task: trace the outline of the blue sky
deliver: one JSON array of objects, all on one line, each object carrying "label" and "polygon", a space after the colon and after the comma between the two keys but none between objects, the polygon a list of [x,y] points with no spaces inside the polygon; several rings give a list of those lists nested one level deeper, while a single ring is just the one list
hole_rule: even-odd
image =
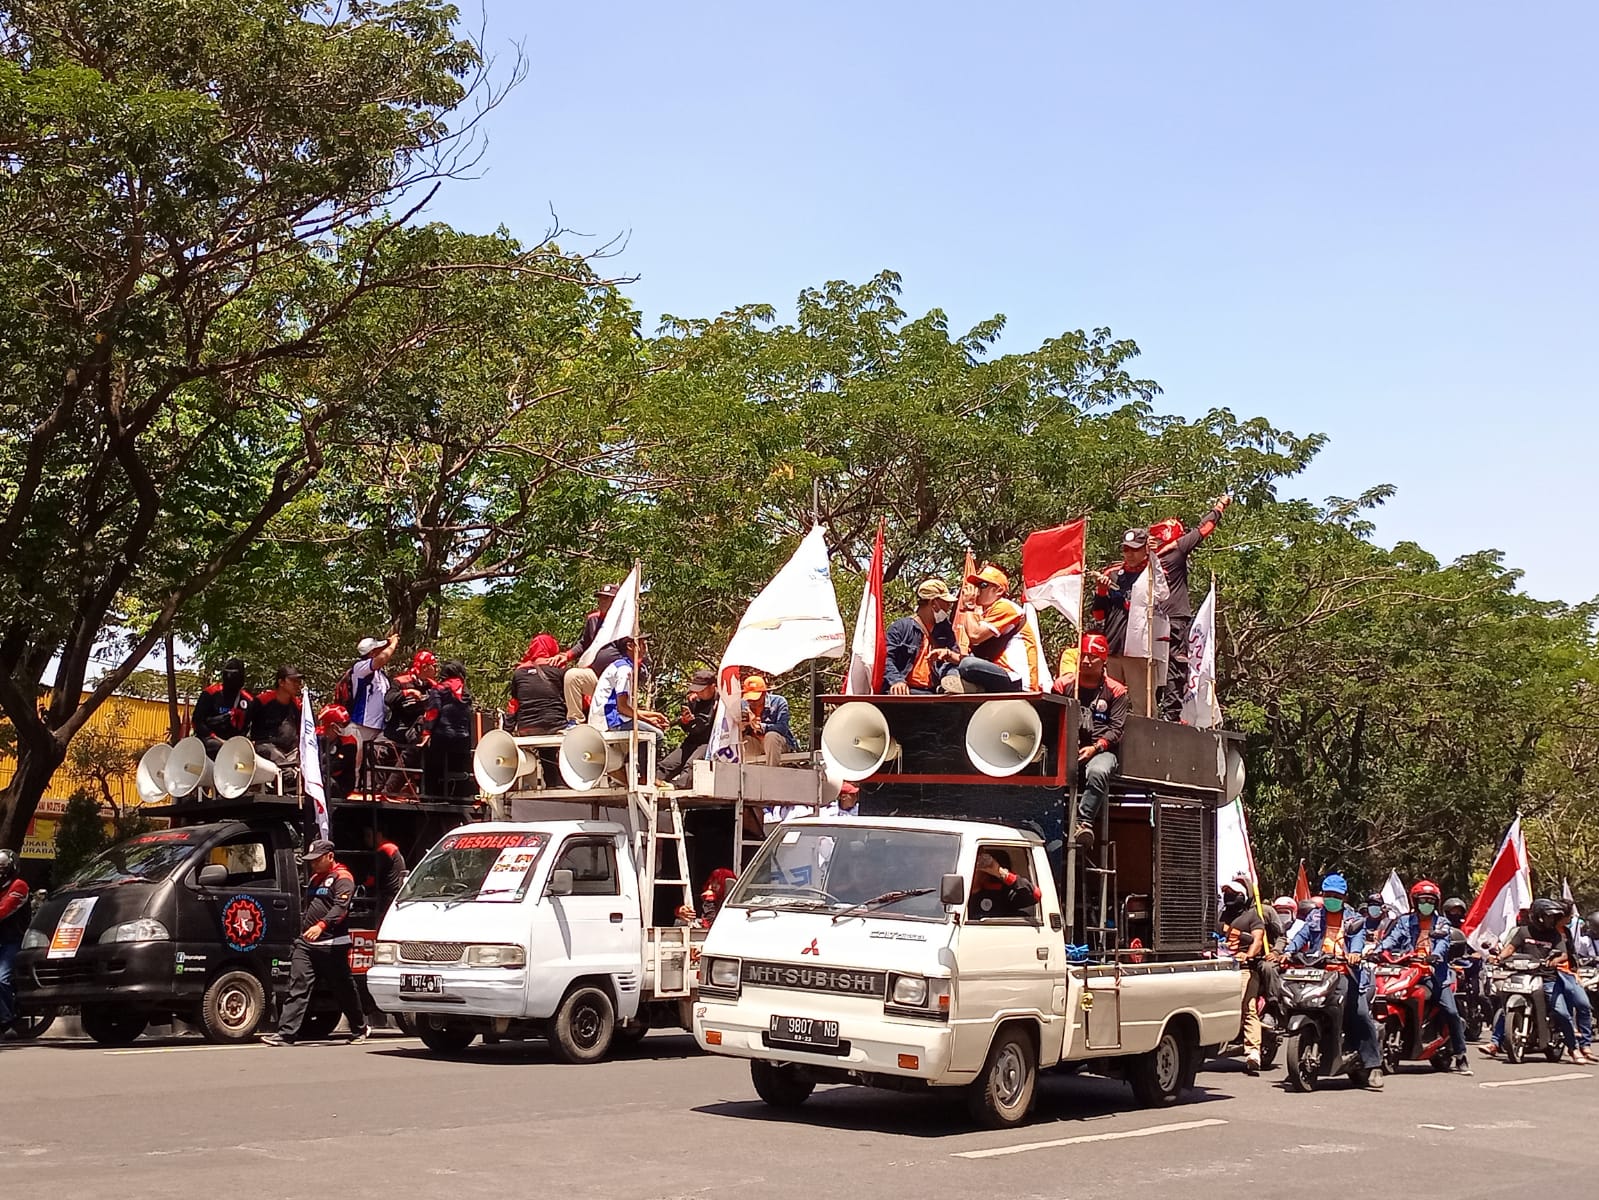
[{"label": "blue sky", "polygon": [[1064,329],[1107,326],[1142,346],[1141,372],[1163,384],[1165,409],[1196,416],[1216,404],[1334,439],[1314,469],[1288,489],[1317,499],[1388,481],[1400,492],[1377,516],[1379,541],[1415,540],[1445,559],[1482,547],[1502,549],[1536,596],[1577,601],[1599,594],[1599,564],[1585,513],[1594,506],[1592,356],[1599,324],[1599,141],[1595,137],[1599,6],[1574,4],[1255,4],[983,5],[860,3],[546,6],[490,0],[484,13],[491,50],[524,43],[531,75],[490,118],[483,179],[450,186],[431,213],[461,226],[538,236],[552,206],[568,228],[629,241],[616,266],[651,327],[662,312],[703,316],[752,300],[788,306],[802,286],[894,268],[904,275],[908,309],[944,308],[961,327],[1000,311],[1010,320],[1002,349],[1023,350]]}]

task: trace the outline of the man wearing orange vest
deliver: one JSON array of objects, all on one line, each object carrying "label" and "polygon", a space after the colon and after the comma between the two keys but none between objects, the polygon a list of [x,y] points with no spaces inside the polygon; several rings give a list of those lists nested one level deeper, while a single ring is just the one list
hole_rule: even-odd
[{"label": "man wearing orange vest", "polygon": [[[966,583],[975,587],[975,606],[961,615],[962,629],[971,651],[958,665],[957,671],[965,692],[990,693],[1020,692],[1034,688],[1039,677],[1039,649],[1023,609],[1007,597],[1009,578],[1000,568],[991,564],[967,578]],[[1003,662],[1012,641],[1020,639],[1024,647],[1028,679],[1018,678]]]},{"label": "man wearing orange vest", "polygon": [[[1287,955],[1304,953],[1319,954],[1328,959],[1343,959],[1353,971],[1358,969],[1366,947],[1366,926],[1360,917],[1346,914],[1345,907],[1349,889],[1343,876],[1335,871],[1324,877],[1321,888],[1322,904],[1312,908],[1284,949]],[[1368,1072],[1368,1088],[1383,1088],[1382,1060],[1377,1029],[1362,990],[1351,976],[1343,976],[1336,985],[1336,1002],[1343,1005],[1345,1038],[1360,1056],[1362,1065]]]},{"label": "man wearing orange vest", "polygon": [[1410,896],[1413,911],[1397,917],[1376,950],[1399,956],[1417,955],[1428,958],[1433,964],[1432,995],[1445,1014],[1449,1026],[1454,1069],[1457,1073],[1471,1075],[1463,1024],[1455,999],[1453,975],[1449,965],[1451,924],[1440,911],[1442,896],[1438,885],[1424,878],[1411,887]]},{"label": "man wearing orange vest", "polygon": [[304,927],[292,950],[289,989],[276,1032],[261,1039],[269,1046],[295,1045],[317,983],[329,984],[348,1022],[351,1045],[365,1042],[370,1034],[348,960],[352,939],[347,925],[356,884],[352,872],[335,858],[335,847],[329,839],[317,839],[306,850],[305,859],[310,875],[301,918]]}]

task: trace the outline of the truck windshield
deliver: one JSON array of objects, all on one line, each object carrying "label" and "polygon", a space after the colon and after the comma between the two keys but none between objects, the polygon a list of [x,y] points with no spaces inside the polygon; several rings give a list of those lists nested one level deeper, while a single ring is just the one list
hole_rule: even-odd
[{"label": "truck windshield", "polygon": [[103,851],[73,873],[62,886],[62,890],[79,890],[123,883],[162,881],[186,861],[203,835],[193,830],[162,830],[138,836]]},{"label": "truck windshield", "polygon": [[943,920],[947,916],[939,897],[941,877],[955,870],[959,846],[958,835],[915,830],[875,828],[848,824],[785,827],[768,839],[736,883],[726,903],[733,908],[790,908],[839,913],[870,902],[870,915],[877,917]]},{"label": "truck windshield", "polygon": [[549,836],[545,833],[526,831],[455,832],[442,839],[410,873],[396,900],[398,904],[419,900],[514,902],[524,897]]}]

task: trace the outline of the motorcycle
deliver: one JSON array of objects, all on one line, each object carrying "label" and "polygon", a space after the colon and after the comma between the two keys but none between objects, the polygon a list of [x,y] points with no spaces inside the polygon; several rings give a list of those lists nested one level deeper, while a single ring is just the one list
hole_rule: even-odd
[{"label": "motorcycle", "polygon": [[1292,958],[1285,962],[1281,974],[1282,997],[1281,1008],[1286,1024],[1282,1042],[1289,1087],[1298,1092],[1312,1092],[1318,1080],[1344,1075],[1363,1088],[1369,1080],[1369,1071],[1362,1065],[1359,1055],[1346,1045],[1344,1037],[1344,1010],[1337,997],[1340,979],[1349,981],[1344,991],[1345,1003],[1351,1003],[1360,985],[1347,962],[1317,955]]},{"label": "motorcycle", "polygon": [[1484,960],[1473,955],[1451,963],[1456,979],[1456,1002],[1464,1024],[1467,1042],[1479,1041],[1484,1030],[1491,1027],[1497,1009],[1489,993],[1484,970]]},{"label": "motorcycle", "polygon": [[1501,1047],[1507,1061],[1516,1064],[1541,1051],[1549,1062],[1560,1062],[1565,1050],[1564,1043],[1557,1038],[1551,1017],[1550,1002],[1545,989],[1545,980],[1553,978],[1557,967],[1529,957],[1515,956],[1505,960],[1493,973],[1492,984],[1495,995],[1503,999],[1504,1019]]},{"label": "motorcycle", "polygon": [[1374,968],[1375,994],[1372,1004],[1373,1016],[1378,1024],[1384,1067],[1391,1074],[1404,1062],[1426,1061],[1437,1071],[1448,1071],[1452,1065],[1447,1017],[1433,996],[1434,964],[1424,956],[1409,956],[1397,960],[1386,953]]}]

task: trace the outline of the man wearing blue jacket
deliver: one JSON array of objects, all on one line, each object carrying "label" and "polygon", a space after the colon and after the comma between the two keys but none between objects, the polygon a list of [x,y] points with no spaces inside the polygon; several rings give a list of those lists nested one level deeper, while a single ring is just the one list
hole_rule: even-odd
[{"label": "man wearing blue jacket", "polygon": [[895,621],[885,630],[885,656],[883,680],[887,693],[894,695],[927,694],[939,692],[941,679],[959,663],[961,657],[950,618],[957,600],[941,579],[928,579],[917,586],[917,606],[914,614]]},{"label": "man wearing blue jacket", "polygon": [[1411,912],[1399,915],[1377,947],[1378,952],[1401,956],[1416,954],[1428,956],[1433,964],[1432,994],[1448,1019],[1454,1071],[1465,1075],[1471,1075],[1463,1023],[1455,999],[1453,975],[1449,965],[1451,924],[1439,910],[1442,903],[1441,891],[1435,883],[1422,879],[1410,888]]},{"label": "man wearing blue jacket", "polygon": [[[1363,919],[1345,912],[1348,890],[1347,880],[1335,871],[1324,877],[1321,887],[1323,905],[1312,909],[1285,947],[1286,955],[1306,953],[1324,955],[1327,959],[1341,958],[1353,968],[1358,967],[1366,947],[1366,927]],[[1368,1088],[1383,1088],[1382,1061],[1377,1030],[1363,991],[1356,980],[1344,976],[1337,985],[1337,1002],[1343,1005],[1345,1037],[1360,1056],[1362,1065],[1368,1072]]]}]

